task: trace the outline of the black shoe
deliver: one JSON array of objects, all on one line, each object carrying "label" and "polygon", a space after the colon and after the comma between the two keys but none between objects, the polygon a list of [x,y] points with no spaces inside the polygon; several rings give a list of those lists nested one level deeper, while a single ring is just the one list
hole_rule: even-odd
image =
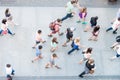
[{"label": "black shoe", "polygon": [[83,78],[82,74],[81,76],[80,74],[79,77]]},{"label": "black shoe", "polygon": [[113,32],[113,34],[117,34],[117,32]]},{"label": "black shoe", "polygon": [[16,34],[14,33],[10,35],[14,36]]}]

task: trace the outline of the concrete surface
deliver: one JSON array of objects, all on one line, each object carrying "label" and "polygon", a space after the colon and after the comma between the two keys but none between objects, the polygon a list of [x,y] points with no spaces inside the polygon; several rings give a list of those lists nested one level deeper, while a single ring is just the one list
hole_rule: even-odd
[{"label": "concrete surface", "polygon": [[[47,37],[47,36],[50,31],[48,26],[51,21],[53,21],[58,18],[61,18],[66,15],[65,8],[63,7],[16,7],[9,7],[13,16],[14,21],[19,24],[21,25],[13,27],[9,26],[10,30],[16,33],[16,35],[14,36],[10,36],[9,34],[2,36],[0,36],[0,76],[5,76],[5,64],[9,63],[12,64],[12,65],[15,70],[15,75],[20,77],[23,76],[72,76],[76,76],[82,72],[84,68],[84,63],[80,65],[79,63],[78,65],[79,60],[84,56],[81,53],[82,50],[78,51],[76,51],[70,55],[67,55],[67,52],[72,48],[69,46],[65,48],[61,46],[66,39],[64,35],[60,37],[57,35],[59,42],[59,47],[57,51],[54,53],[58,54],[59,58],[56,63],[63,69],[59,70],[55,69],[56,68],[50,69],[45,69],[45,65],[49,60],[51,54],[50,49],[50,42],[52,38]],[[99,38],[100,39],[96,42],[92,41],[88,41],[89,36],[91,35],[91,31],[87,32],[88,33],[83,32],[85,25],[79,24],[76,23],[76,22],[78,18],[77,14],[78,10],[76,8],[76,13],[75,17],[67,20],[62,23],[61,31],[65,31],[67,27],[74,27],[77,29],[74,33],[74,37],[80,36],[81,40],[81,44],[82,44],[88,47],[93,47],[93,53],[92,57],[95,59],[96,69],[96,70],[93,76],[120,76],[120,71],[119,67],[120,65],[119,58],[113,61],[112,62],[109,58],[114,55],[116,55],[114,51],[110,49],[110,47],[114,42],[117,35],[113,35],[111,31],[107,33],[104,31],[111,25],[110,23],[115,16],[118,9],[119,8],[88,8],[88,12],[87,21],[89,22],[90,17],[93,16],[99,16],[98,24],[101,26]],[[35,34],[38,29],[41,29],[43,32],[43,36],[47,41],[44,45],[43,43],[43,48],[42,53],[44,57],[43,59],[35,62],[36,63],[31,63],[31,61],[35,56],[35,50],[31,48],[33,46],[35,42],[34,37],[35,39]],[[4,12],[7,7],[0,7],[0,22],[4,17]],[[120,30],[118,30],[118,34],[120,34]],[[70,44],[71,43],[67,44],[70,45]]]},{"label": "concrete surface", "polygon": [[[0,0],[0,6],[29,6],[34,7],[32,6],[46,7],[61,7],[65,6],[68,1],[71,1],[69,0]],[[120,0],[118,0],[118,1],[114,3],[108,2],[108,0],[79,0],[79,1],[81,5],[81,6],[94,7],[100,7],[105,8],[106,7],[110,8],[115,7],[113,8],[119,7],[120,7],[119,3],[120,5]]]}]

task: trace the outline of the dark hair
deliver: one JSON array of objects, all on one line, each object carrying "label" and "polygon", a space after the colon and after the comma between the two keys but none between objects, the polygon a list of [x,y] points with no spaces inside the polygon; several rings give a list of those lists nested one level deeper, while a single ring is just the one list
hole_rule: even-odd
[{"label": "dark hair", "polygon": [[72,31],[71,30],[70,28],[67,28],[67,31],[68,33]]},{"label": "dark hair", "polygon": [[8,7],[5,11],[5,14],[8,14],[9,10],[9,9]]},{"label": "dark hair", "polygon": [[40,45],[39,44],[38,49],[42,49],[42,46]]},{"label": "dark hair", "polygon": [[71,1],[71,5],[72,4],[76,3],[76,1]]},{"label": "dark hair", "polygon": [[55,54],[52,54],[53,57],[57,57],[57,54],[53,53]]},{"label": "dark hair", "polygon": [[120,21],[120,17],[119,16],[118,21]]},{"label": "dark hair", "polygon": [[7,20],[5,19],[3,19],[2,22],[4,24],[6,24]]},{"label": "dark hair", "polygon": [[94,28],[93,32],[97,32],[100,28],[100,26],[98,25]]},{"label": "dark hair", "polygon": [[61,19],[57,19],[57,22],[61,22],[62,20]]},{"label": "dark hair", "polygon": [[6,67],[8,67],[8,68],[12,66],[9,64],[7,64]]},{"label": "dark hair", "polygon": [[89,47],[86,52],[87,53],[91,53],[92,52],[92,48],[90,47]]},{"label": "dark hair", "polygon": [[85,6],[82,10],[82,14],[84,12],[86,12],[87,8]]},{"label": "dark hair", "polygon": [[39,35],[42,31],[40,30],[38,30]]},{"label": "dark hair", "polygon": [[98,20],[98,16],[95,16],[95,20]]},{"label": "dark hair", "polygon": [[57,38],[55,36],[52,40],[53,44],[55,41],[55,43],[59,43],[57,41]]}]

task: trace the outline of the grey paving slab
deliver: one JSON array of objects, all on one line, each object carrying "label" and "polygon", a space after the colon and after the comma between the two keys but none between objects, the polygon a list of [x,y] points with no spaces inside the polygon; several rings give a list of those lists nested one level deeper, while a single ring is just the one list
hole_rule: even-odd
[{"label": "grey paving slab", "polygon": [[[54,36],[58,37],[59,42],[59,47],[57,51],[54,53],[58,54],[59,58],[56,63],[63,68],[60,70],[54,69],[56,68],[50,69],[44,69],[45,65],[49,60],[51,54],[50,49],[50,44],[51,38],[46,37],[50,31],[48,27],[49,23],[54,20],[58,18],[62,18],[66,13],[64,7],[13,7],[9,7],[13,15],[13,17],[14,21],[21,25],[13,27],[9,26],[9,27],[12,31],[16,33],[16,35],[14,36],[7,35],[1,36],[0,37],[0,76],[5,76],[5,64],[9,63],[12,64],[16,72],[16,76],[76,76],[82,72],[84,68],[84,62],[82,65],[78,64],[79,60],[84,56],[81,54],[82,50],[78,51],[76,51],[70,55],[67,55],[68,50],[72,48],[69,46],[65,48],[64,48],[60,45],[66,40],[65,35],[64,35],[60,37],[57,35]],[[115,41],[114,38],[118,35],[114,35],[110,32],[106,33],[105,30],[111,25],[110,22],[115,16],[117,11],[117,8],[88,8],[88,14],[87,21],[89,22],[90,17],[95,15],[99,16],[99,21],[98,23],[101,27],[99,38],[100,39],[96,42],[92,41],[87,41],[91,34],[91,31],[87,32],[88,33],[83,32],[85,25],[79,24],[76,23],[77,19],[78,10],[76,8],[76,13],[75,17],[67,20],[62,23],[61,31],[65,31],[67,27],[74,27],[77,29],[74,33],[75,37],[79,36],[81,40],[81,44],[82,44],[88,47],[93,47],[93,56],[92,56],[95,60],[96,66],[96,70],[94,75],[92,76],[107,76],[118,75],[119,77],[120,71],[119,67],[120,65],[119,58],[113,61],[111,61],[108,59],[116,53],[109,48],[113,43]],[[43,33],[43,38],[47,40],[47,41],[43,46],[43,54],[44,58],[41,60],[34,62],[36,63],[31,63],[31,61],[35,56],[35,50],[31,48],[33,46],[35,42],[34,37],[35,39],[35,34],[38,29],[42,29]],[[4,17],[4,10],[8,7],[0,7],[0,22]],[[118,30],[118,34],[120,34],[120,30]],[[67,44],[70,45],[71,43]]]},{"label": "grey paving slab", "polygon": [[[65,6],[65,4],[69,1],[71,0],[0,0],[0,6],[33,6],[48,7],[61,7]],[[106,7],[110,8],[108,7],[115,7],[113,8],[120,7],[119,4],[120,4],[120,0],[116,0],[118,1],[114,3],[108,2],[108,0],[79,0],[79,1],[82,6],[93,7],[104,7],[102,8]]]}]

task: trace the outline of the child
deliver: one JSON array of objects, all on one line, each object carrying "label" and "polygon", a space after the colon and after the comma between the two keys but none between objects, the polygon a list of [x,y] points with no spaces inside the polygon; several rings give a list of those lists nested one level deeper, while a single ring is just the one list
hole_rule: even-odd
[{"label": "child", "polygon": [[15,72],[10,64],[6,64],[5,70],[6,69],[7,78],[8,80],[12,80],[13,75],[14,77],[14,72]]},{"label": "child", "polygon": [[[79,18],[80,19],[82,19],[82,25],[83,24],[87,24],[87,22],[85,22],[85,19],[87,15],[87,9],[88,8],[84,7],[80,9]],[[78,21],[77,22],[77,23],[81,22],[80,20]]]},{"label": "child", "polygon": [[98,16],[94,16],[96,17],[91,17],[90,22],[91,26],[89,27],[88,25],[85,29],[84,32],[86,32],[91,28],[95,27],[97,24]]},{"label": "child", "polygon": [[40,30],[39,29],[36,35],[36,44],[31,48],[35,48],[37,45],[38,44],[41,42],[43,43],[47,41],[43,40],[41,36],[42,36],[42,31]]},{"label": "child", "polygon": [[35,61],[43,58],[42,55],[42,51],[41,53],[42,47],[40,44],[37,48],[36,46],[36,56],[32,61],[33,64],[34,62]]},{"label": "child", "polygon": [[82,52],[84,56],[84,58],[80,60],[80,62],[78,63],[82,64],[82,62],[87,60],[91,58],[92,48],[90,47],[88,48]]},{"label": "child", "polygon": [[106,30],[106,32],[111,31],[109,30],[113,30],[113,34],[117,34],[117,32],[116,32],[120,26],[120,17],[117,19],[116,20],[111,27]]},{"label": "child", "polygon": [[57,53],[56,55],[55,53],[51,55],[50,61],[46,64],[45,68],[49,68],[50,66],[52,69],[54,65],[57,69],[62,69],[60,67],[55,64],[55,59],[57,59],[58,58]]},{"label": "child", "polygon": [[57,47],[58,42],[56,37],[55,36],[52,40],[51,45],[52,49],[51,47],[50,51],[53,52],[57,49],[58,49],[58,45]]},{"label": "child", "polygon": [[64,47],[68,46],[66,44],[72,40],[73,36],[73,31],[69,28],[67,28],[66,35],[67,40],[66,41],[62,46]]},{"label": "child", "polygon": [[92,35],[88,40],[92,40],[97,41],[98,39],[97,40],[98,36],[100,27],[98,24],[93,30]]},{"label": "child", "polygon": [[54,28],[50,34],[47,36],[52,37],[52,35],[58,33],[59,36],[63,35],[63,33],[60,33],[61,20],[62,19],[57,19],[54,23],[56,24],[53,26]]}]

